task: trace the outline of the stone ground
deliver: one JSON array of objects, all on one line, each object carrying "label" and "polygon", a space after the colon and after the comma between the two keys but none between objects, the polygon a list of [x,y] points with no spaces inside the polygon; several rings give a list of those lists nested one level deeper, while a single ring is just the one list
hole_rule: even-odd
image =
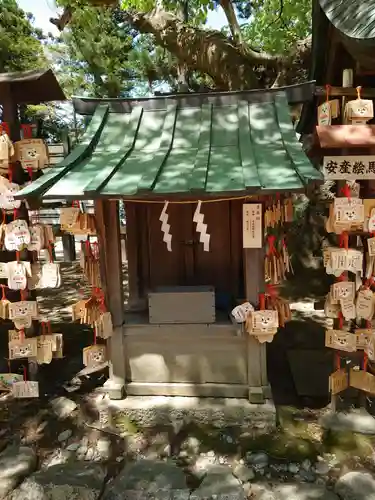
[{"label": "stone ground", "polygon": [[70,394],[33,401],[15,401],[4,395],[0,401],[0,499],[17,500],[100,500],[130,499],[142,493],[153,498],[167,498],[167,494],[187,498],[211,498],[213,494],[242,499],[269,500],[308,500],[312,499],[335,500],[375,500],[375,436],[344,432],[326,432],[317,421],[327,410],[299,410],[289,407],[279,407],[280,425],[276,430],[266,435],[237,427],[219,429],[211,425],[197,425],[186,421],[178,427],[140,428],[123,416],[104,427],[99,424],[98,419],[101,397],[94,391],[86,393],[80,390]]},{"label": "stone ground", "polygon": [[[41,298],[41,309],[50,314],[53,330],[64,332],[66,358],[40,368],[41,397],[37,400],[13,400],[7,395],[0,396],[0,500],[110,500],[131,499],[142,494],[152,498],[210,498],[214,495],[253,500],[375,500],[375,437],[342,430],[326,431],[320,424],[328,412],[326,399],[314,398],[309,410],[299,396],[286,370],[280,343],[269,357],[272,365],[279,421],[277,429],[268,433],[240,427],[215,428],[215,424],[199,425],[186,421],[178,427],[140,427],[122,415],[103,425],[99,413],[101,398],[96,389],[107,379],[106,371],[77,376],[82,368],[81,349],[93,341],[90,329],[69,323],[69,306],[88,291],[80,276],[79,265],[62,264],[63,287],[44,294]],[[297,344],[301,330],[307,331],[314,322],[315,331],[322,337],[323,326],[321,313],[312,311],[311,301],[301,301],[295,292],[296,333],[286,332]],[[7,325],[1,325],[0,350],[6,354]],[[0,361],[0,370],[7,369],[6,361]],[[23,369],[15,362],[12,371]]]}]

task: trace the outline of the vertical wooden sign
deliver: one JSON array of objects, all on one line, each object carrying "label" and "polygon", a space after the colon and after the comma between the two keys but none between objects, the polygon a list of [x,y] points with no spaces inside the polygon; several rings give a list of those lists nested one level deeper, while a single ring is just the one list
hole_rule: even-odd
[{"label": "vertical wooden sign", "polygon": [[263,239],[262,228],[262,204],[250,203],[252,204],[243,204],[243,248],[262,248]]}]

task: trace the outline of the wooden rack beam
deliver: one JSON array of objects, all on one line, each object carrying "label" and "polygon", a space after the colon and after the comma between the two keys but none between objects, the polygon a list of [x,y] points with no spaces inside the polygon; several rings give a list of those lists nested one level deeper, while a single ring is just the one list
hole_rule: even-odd
[{"label": "wooden rack beam", "polygon": [[[334,87],[330,87],[329,92],[329,97],[357,97],[357,92],[356,88]],[[375,98],[375,89],[371,88],[361,88],[361,97],[368,98]],[[315,96],[326,96],[326,88],[322,86],[317,86],[315,90]]]}]

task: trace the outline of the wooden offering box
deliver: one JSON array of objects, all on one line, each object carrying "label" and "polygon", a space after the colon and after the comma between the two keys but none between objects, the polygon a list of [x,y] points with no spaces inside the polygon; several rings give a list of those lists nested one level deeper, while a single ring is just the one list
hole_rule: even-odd
[{"label": "wooden offering box", "polygon": [[213,287],[203,286],[183,286],[179,287],[161,287],[148,294],[149,324],[178,323],[185,323],[206,324],[215,322],[215,293]]}]

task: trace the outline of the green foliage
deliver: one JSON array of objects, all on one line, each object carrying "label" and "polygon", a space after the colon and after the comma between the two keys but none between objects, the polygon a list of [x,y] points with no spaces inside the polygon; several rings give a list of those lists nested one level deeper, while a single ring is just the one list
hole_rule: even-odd
[{"label": "green foliage", "polygon": [[16,0],[0,0],[0,72],[16,71],[20,71],[40,68],[46,66],[46,60],[43,54],[43,50],[41,41],[43,37],[41,30],[35,29],[32,24],[32,15],[26,13],[18,7]]},{"label": "green foliage", "polygon": [[311,0],[282,0],[254,0],[252,3],[252,16],[249,22],[243,25],[242,29],[244,40],[252,46],[271,53],[288,53],[298,40],[305,39],[311,32],[312,15]]},{"label": "green foliage", "polygon": [[133,85],[133,77],[132,70],[129,64],[129,54],[133,47],[133,34],[130,28],[117,20],[115,11],[110,9],[87,7],[79,7],[74,12],[74,17],[66,30],[62,33],[60,37],[52,40],[49,46],[49,52],[67,96],[74,94],[89,94],[101,97],[117,97],[128,94]]}]

